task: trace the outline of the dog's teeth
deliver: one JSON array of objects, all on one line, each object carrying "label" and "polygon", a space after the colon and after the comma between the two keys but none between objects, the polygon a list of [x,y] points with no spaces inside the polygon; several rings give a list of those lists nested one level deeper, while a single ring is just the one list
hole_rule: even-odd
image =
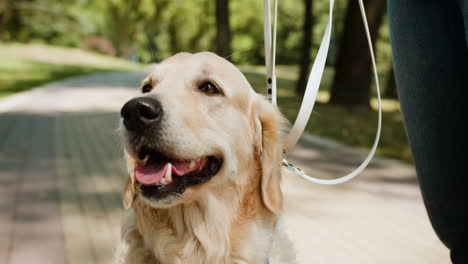
[{"label": "dog's teeth", "polygon": [[170,162],[167,167],[167,169],[165,175],[165,177],[160,181],[164,180],[168,182],[168,183],[172,182],[172,165]]},{"label": "dog's teeth", "polygon": [[165,178],[162,178],[160,181],[160,183],[164,185],[165,184],[167,183]]},{"label": "dog's teeth", "polygon": [[190,160],[189,169],[192,169],[196,166],[197,162],[193,160],[191,162]]},{"label": "dog's teeth", "polygon": [[139,160],[139,159],[136,161],[142,165],[145,165],[149,158],[149,154],[148,156],[147,154],[143,160]]}]

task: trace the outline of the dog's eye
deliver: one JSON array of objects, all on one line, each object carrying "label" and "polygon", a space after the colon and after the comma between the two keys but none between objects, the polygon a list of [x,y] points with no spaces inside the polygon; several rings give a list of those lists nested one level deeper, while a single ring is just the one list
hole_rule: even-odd
[{"label": "dog's eye", "polygon": [[142,92],[142,93],[146,93],[150,92],[153,88],[154,87],[150,84],[146,84],[141,88]]},{"label": "dog's eye", "polygon": [[210,82],[205,82],[199,86],[199,90],[204,93],[209,95],[220,94],[220,90],[212,83]]}]

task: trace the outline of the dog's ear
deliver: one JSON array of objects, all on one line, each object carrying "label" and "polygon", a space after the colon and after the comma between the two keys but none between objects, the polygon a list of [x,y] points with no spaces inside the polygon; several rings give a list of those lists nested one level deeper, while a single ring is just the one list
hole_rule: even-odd
[{"label": "dog's ear", "polygon": [[124,207],[125,209],[129,209],[131,207],[136,196],[135,186],[134,171],[134,166],[132,161],[127,152],[125,150],[124,154],[127,165],[127,167],[129,175],[127,182],[125,186],[123,197],[123,201]]},{"label": "dog's ear", "polygon": [[271,211],[277,215],[282,209],[282,194],[280,184],[281,186],[282,150],[283,144],[281,134],[283,119],[277,108],[262,98],[258,98],[256,110],[257,119],[256,120],[258,131],[258,146],[259,144],[258,157],[262,173],[261,180],[261,192],[263,201],[266,207]]},{"label": "dog's ear", "polygon": [[129,176],[126,184],[123,196],[123,200],[124,208],[127,209],[131,208],[134,200],[135,198],[135,192],[134,181],[132,176]]}]

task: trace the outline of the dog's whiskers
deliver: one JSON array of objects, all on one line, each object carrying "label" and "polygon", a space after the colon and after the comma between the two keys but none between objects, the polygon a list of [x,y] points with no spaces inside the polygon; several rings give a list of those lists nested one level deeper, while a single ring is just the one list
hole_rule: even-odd
[{"label": "dog's whiskers", "polygon": [[234,55],[237,54],[247,52],[253,50],[253,48],[251,48],[249,49],[243,50],[234,52],[229,55],[225,57],[224,58],[224,59],[228,59]]}]

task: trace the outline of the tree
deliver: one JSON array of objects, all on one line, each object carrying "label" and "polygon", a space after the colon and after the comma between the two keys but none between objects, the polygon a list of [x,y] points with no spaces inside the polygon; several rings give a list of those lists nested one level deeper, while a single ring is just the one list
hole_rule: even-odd
[{"label": "tree", "polygon": [[[370,97],[371,91],[370,87],[372,76],[370,55],[359,8],[358,1],[351,0],[348,5],[344,30],[340,41],[333,83],[329,103],[342,105],[350,107],[363,107],[370,108]],[[378,33],[385,11],[385,0],[364,0],[368,20],[370,33],[372,37],[372,44],[375,48],[375,43]]]},{"label": "tree", "polygon": [[218,55],[225,57],[231,55],[231,35],[229,19],[230,12],[229,11],[229,0],[216,0],[216,46]]},{"label": "tree", "polygon": [[5,33],[8,29],[8,25],[12,16],[13,16],[12,12],[11,3],[8,1],[0,1],[0,41],[2,38],[6,38],[9,36],[4,36],[4,31]]},{"label": "tree", "polygon": [[296,84],[296,94],[301,95],[305,92],[306,87],[309,74],[310,62],[311,51],[312,45],[312,37],[313,19],[312,15],[313,5],[313,0],[304,0],[304,20],[302,29],[303,33],[303,39],[301,49],[301,54],[299,58],[299,76],[298,80]]}]

